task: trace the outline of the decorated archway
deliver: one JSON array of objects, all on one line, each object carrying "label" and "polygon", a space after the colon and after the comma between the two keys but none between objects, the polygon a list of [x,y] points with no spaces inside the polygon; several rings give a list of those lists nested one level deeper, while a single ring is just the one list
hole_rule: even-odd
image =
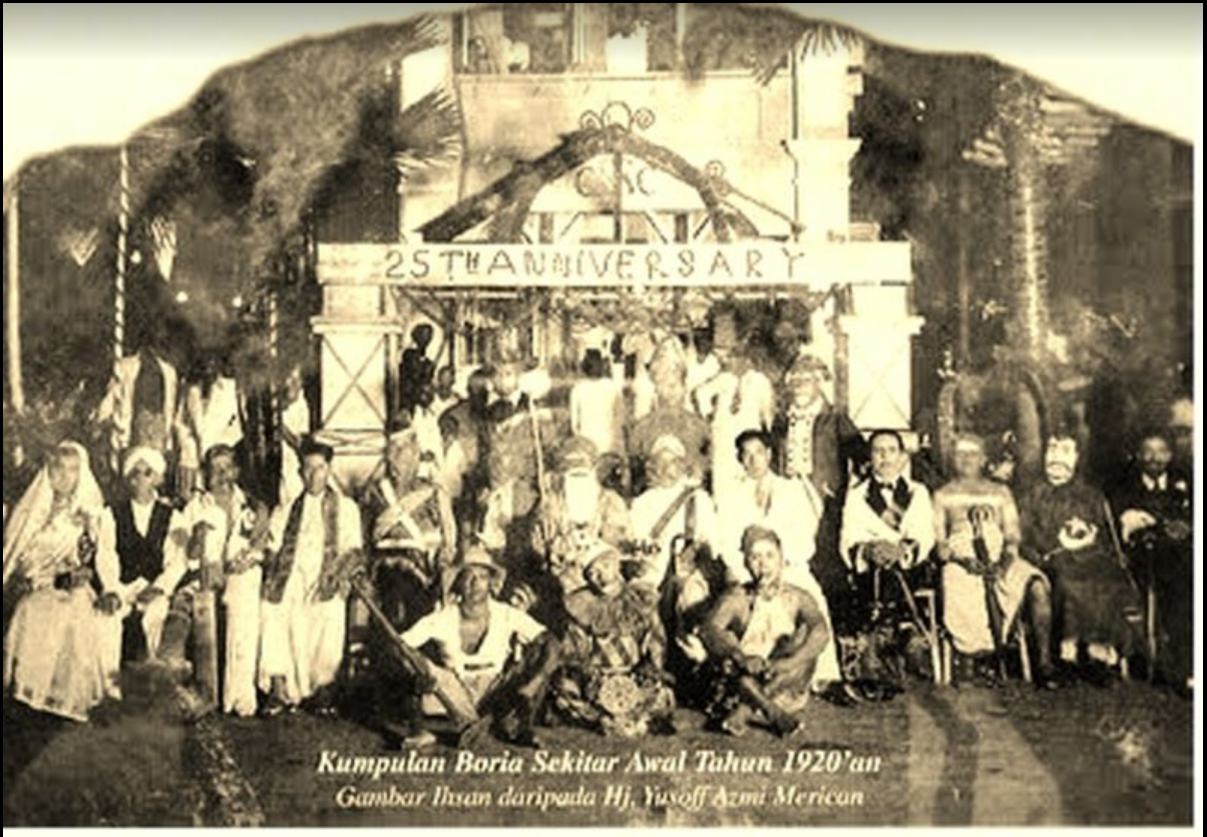
[{"label": "decorated archway", "polygon": [[[616,218],[618,229],[626,210],[628,193],[645,189],[641,175],[632,178],[626,168],[626,159],[637,161],[684,184],[694,192],[703,206],[715,242],[724,243],[759,238],[759,231],[732,199],[740,194],[726,181],[724,167],[719,163],[711,163],[701,170],[675,151],[645,139],[640,133],[652,126],[656,116],[646,109],[633,110],[625,103],[613,102],[600,112],[590,111],[582,116],[579,129],[563,137],[559,145],[535,160],[517,163],[511,172],[480,192],[465,199],[419,229],[426,242],[454,242],[476,228],[485,227],[484,240],[494,243],[521,243],[526,240],[525,229],[540,193],[562,180],[574,177],[577,190],[584,199],[601,201]],[[591,167],[601,160],[611,166],[610,174]],[[618,230],[614,243],[623,243],[624,236]],[[695,238],[690,232],[676,238]]]}]

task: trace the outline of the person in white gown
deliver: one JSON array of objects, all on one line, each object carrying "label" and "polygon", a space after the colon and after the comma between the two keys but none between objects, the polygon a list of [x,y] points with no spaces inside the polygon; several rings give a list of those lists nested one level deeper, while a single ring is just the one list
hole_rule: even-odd
[{"label": "person in white gown", "polygon": [[728,492],[734,484],[742,479],[742,470],[739,463],[732,454],[734,440],[742,433],[751,430],[771,430],[775,415],[775,395],[770,379],[753,365],[743,351],[736,350],[726,355],[724,371],[695,391],[699,412],[711,421],[711,485],[715,497]]},{"label": "person in white gown", "polygon": [[107,670],[99,637],[99,616],[92,586],[97,526],[104,502],[84,447],[67,441],[57,447],[10,517],[3,541],[3,588],[6,615],[11,601],[14,605],[4,643],[3,680],[5,695],[38,711],[79,722],[87,722],[90,712],[116,690],[115,673]]},{"label": "person in white gown", "polygon": [[238,484],[240,474],[234,449],[220,444],[207,453],[203,467],[206,490],[195,493],[183,513],[184,525],[198,545],[202,566],[215,567],[215,575],[220,578],[222,611],[225,617],[225,634],[222,652],[221,706],[225,713],[249,717],[257,712],[257,676],[260,646],[262,566],[268,535],[268,511],[250,500]]}]

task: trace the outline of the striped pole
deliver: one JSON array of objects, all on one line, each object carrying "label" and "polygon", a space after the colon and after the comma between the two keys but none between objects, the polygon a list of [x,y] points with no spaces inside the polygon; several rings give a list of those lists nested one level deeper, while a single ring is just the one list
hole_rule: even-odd
[{"label": "striped pole", "polygon": [[130,217],[130,171],[128,146],[122,145],[119,155],[120,174],[119,179],[119,199],[118,232],[114,311],[114,352],[117,361],[124,357],[126,313],[126,295]]},{"label": "striped pole", "polygon": [[279,359],[280,353],[280,317],[278,295],[277,289],[273,288],[269,290],[267,302],[268,311],[269,351],[270,358],[274,366]]},{"label": "striped pole", "polygon": [[[10,184],[6,184],[5,218],[7,239],[6,262],[7,271],[6,278],[6,350],[8,366],[9,406],[17,416],[23,415],[26,408],[26,401],[23,377],[21,330],[20,235],[20,180],[15,175]],[[12,450],[13,464],[18,468],[24,467],[25,459],[25,449],[21,439],[22,435],[18,429]]]},{"label": "striped pole", "polygon": [[274,277],[274,283],[266,293],[269,365],[269,376],[265,386],[269,427],[261,435],[265,462],[269,467],[277,458],[275,488],[276,496],[282,496],[284,454],[287,443],[284,436],[284,400],[281,396],[283,380],[280,364],[280,310],[278,292],[275,283],[280,278]]},{"label": "striped pole", "polygon": [[20,237],[19,209],[20,203],[19,184],[15,177],[7,196],[5,211],[7,252],[5,256],[7,265],[6,288],[6,303],[8,320],[6,326],[9,393],[11,406],[17,414],[23,413],[26,407],[22,362],[21,328]]}]

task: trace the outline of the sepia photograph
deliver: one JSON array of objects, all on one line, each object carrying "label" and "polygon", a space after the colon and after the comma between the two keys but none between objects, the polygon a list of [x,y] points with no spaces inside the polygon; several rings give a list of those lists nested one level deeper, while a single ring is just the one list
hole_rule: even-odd
[{"label": "sepia photograph", "polygon": [[[3,367],[3,821],[4,827],[408,827],[1175,826],[1201,823],[1201,695],[1200,366],[1201,4],[1019,5],[836,5],[508,3],[492,5],[6,4]],[[949,14],[972,34],[1014,21],[1010,36],[1100,68],[1128,37],[1185,58],[1193,79],[1121,53],[1117,73],[1147,85],[1135,109],[1072,81],[952,34],[937,48],[899,33],[942,29]],[[193,79],[180,56],[229,40]],[[78,131],[93,110],[113,117],[104,134]]]}]

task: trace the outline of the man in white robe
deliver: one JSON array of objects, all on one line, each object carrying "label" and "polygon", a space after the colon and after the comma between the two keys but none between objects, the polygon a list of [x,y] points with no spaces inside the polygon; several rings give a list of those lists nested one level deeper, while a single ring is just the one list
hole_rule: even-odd
[{"label": "man in white robe", "polygon": [[711,421],[711,484],[715,497],[727,492],[742,479],[742,469],[731,453],[731,445],[738,435],[750,430],[771,430],[775,417],[775,394],[770,379],[755,367],[742,350],[734,350],[727,354],[725,369],[713,379],[696,390],[695,394],[700,414]]},{"label": "man in white robe", "polygon": [[250,501],[238,484],[239,472],[234,449],[219,444],[207,453],[203,467],[206,490],[194,493],[182,516],[186,530],[190,532],[201,565],[209,569],[197,579],[195,594],[214,593],[221,588],[221,610],[225,618],[225,641],[222,648],[221,706],[224,712],[247,717],[254,715],[257,709],[256,683],[260,644],[262,563],[268,538],[268,514],[266,509]]},{"label": "man in white robe", "polygon": [[234,378],[221,374],[217,360],[213,358],[206,358],[198,374],[198,380],[187,387],[183,396],[177,430],[180,458],[177,491],[182,498],[187,498],[194,489],[203,488],[200,471],[206,453],[214,446],[221,445],[234,448],[243,440],[243,405],[237,382]]},{"label": "man in white robe", "polygon": [[179,394],[179,377],[176,369],[148,345],[137,353],[117,361],[105,395],[92,416],[93,424],[107,433],[110,450],[110,466],[113,473],[120,473],[123,455],[132,447],[147,446],[168,454],[177,437],[177,413]]},{"label": "man in white robe", "polygon": [[363,535],[360,509],[330,484],[334,450],[310,439],[301,450],[302,471],[305,493],[289,507],[276,510],[271,527],[273,551],[264,566],[260,686],[269,696],[268,712],[273,715],[296,707],[313,698],[319,711],[327,711],[326,692],[335,683],[344,658],[348,613],[349,575],[351,566],[363,559]]},{"label": "man in white robe", "polygon": [[651,487],[634,500],[630,516],[634,539],[645,547],[644,570],[639,579],[659,590],[674,571],[672,566],[678,546],[688,539],[698,545],[711,546],[716,537],[716,510],[712,499],[690,472],[689,453],[677,437],[668,435],[660,438],[654,443],[649,456],[649,474]]}]

